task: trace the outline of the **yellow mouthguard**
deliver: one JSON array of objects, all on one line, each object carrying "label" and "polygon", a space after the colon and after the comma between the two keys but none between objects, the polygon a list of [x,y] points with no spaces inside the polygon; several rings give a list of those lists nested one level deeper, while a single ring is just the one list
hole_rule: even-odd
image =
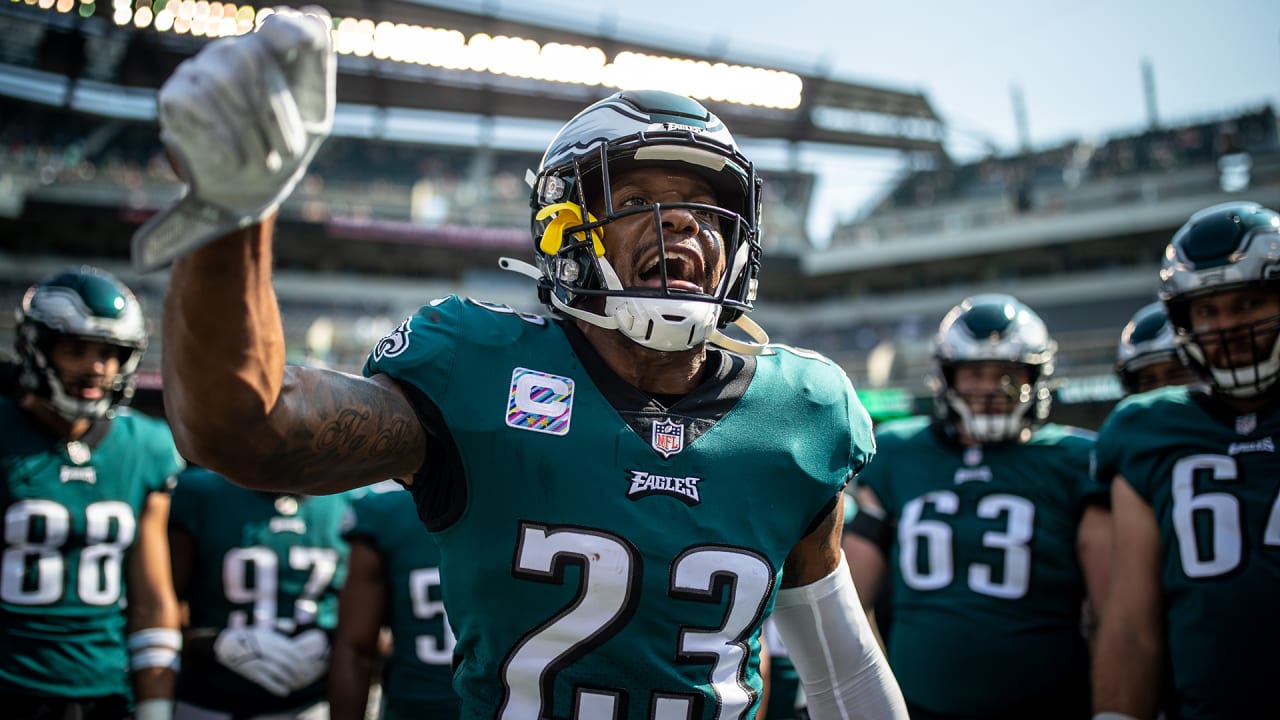
[{"label": "yellow mouthguard", "polygon": [[[547,206],[540,210],[534,218],[540,221],[552,216],[552,219],[545,229],[538,248],[544,253],[552,256],[559,251],[563,244],[563,236],[565,228],[598,222],[588,211],[584,222],[583,217],[583,208],[575,202],[564,202]],[[603,234],[601,228],[597,227],[590,231],[595,254],[600,258],[605,252],[602,242]]]}]

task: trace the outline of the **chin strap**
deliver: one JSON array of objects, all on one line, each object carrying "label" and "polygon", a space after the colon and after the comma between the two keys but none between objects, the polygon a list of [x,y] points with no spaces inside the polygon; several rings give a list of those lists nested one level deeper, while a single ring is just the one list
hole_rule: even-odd
[{"label": "chin strap", "polygon": [[[605,329],[616,330],[620,328],[617,319],[586,312],[563,303],[559,297],[552,292],[549,299],[554,307],[565,314]],[[531,264],[522,260],[508,257],[499,257],[499,269],[511,271],[531,278],[537,281],[541,281],[543,276],[540,270]]]},{"label": "chin strap", "polygon": [[536,267],[529,263],[518,259],[503,256],[499,258],[499,265],[500,269],[510,271],[527,276],[536,280],[541,280],[542,274]]},{"label": "chin strap", "polygon": [[745,315],[741,315],[732,323],[749,336],[753,342],[742,341],[726,336],[719,329],[713,330],[709,338],[709,342],[736,353],[747,355],[758,355],[762,353],[769,341],[768,333],[757,323]]}]

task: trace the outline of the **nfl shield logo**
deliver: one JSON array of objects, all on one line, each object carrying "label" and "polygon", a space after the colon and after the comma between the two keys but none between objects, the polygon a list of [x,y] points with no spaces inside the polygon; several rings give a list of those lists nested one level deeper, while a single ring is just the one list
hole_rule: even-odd
[{"label": "nfl shield logo", "polygon": [[1241,435],[1249,435],[1257,428],[1257,418],[1255,413],[1248,414],[1236,417],[1236,432]]},{"label": "nfl shield logo", "polygon": [[658,421],[653,424],[651,444],[654,449],[666,458],[682,451],[684,446],[684,424],[667,421]]},{"label": "nfl shield logo", "polygon": [[964,465],[971,467],[976,466],[981,463],[983,455],[981,448],[977,447],[969,447],[964,451],[963,458]]}]

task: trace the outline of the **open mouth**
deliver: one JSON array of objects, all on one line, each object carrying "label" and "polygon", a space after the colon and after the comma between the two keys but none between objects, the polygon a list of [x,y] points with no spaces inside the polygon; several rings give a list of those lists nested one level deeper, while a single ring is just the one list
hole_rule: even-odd
[{"label": "open mouth", "polygon": [[665,268],[668,289],[699,293],[704,292],[700,258],[668,248],[664,257],[660,254],[654,254],[646,258],[638,267],[638,275],[641,287],[662,289],[663,285],[662,273]]},{"label": "open mouth", "polygon": [[102,389],[98,387],[81,387],[71,394],[85,400],[96,400],[100,399],[105,395]]},{"label": "open mouth", "polygon": [[98,400],[105,396],[105,390],[99,385],[95,383],[80,381],[73,381],[71,382],[64,382],[64,392],[71,397],[83,400]]}]

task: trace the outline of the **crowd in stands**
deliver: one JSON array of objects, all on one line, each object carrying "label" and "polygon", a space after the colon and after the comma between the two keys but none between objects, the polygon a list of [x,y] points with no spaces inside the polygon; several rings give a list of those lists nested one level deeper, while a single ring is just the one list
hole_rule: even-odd
[{"label": "crowd in stands", "polygon": [[[992,199],[1002,201],[1013,214],[1055,210],[1039,198],[1059,191],[1108,180],[1218,163],[1223,157],[1271,151],[1280,146],[1275,110],[1268,106],[1219,119],[1169,127],[1154,127],[1139,133],[1114,137],[1097,144],[1079,139],[1054,147],[1007,156],[991,155],[969,163],[955,163],[944,157],[936,158],[936,166],[911,172],[859,221]],[[851,227],[838,228],[832,243],[838,243],[842,236],[856,235]]]},{"label": "crowd in stands", "polygon": [[[336,217],[405,221],[427,226],[524,228],[528,221],[528,192],[525,171],[537,167],[539,156],[531,152],[438,146],[349,137],[332,137],[323,145],[287,211],[314,222]],[[146,207],[167,199],[178,180],[158,141],[154,126],[147,122],[104,118],[0,96],[0,169],[28,178],[36,186],[57,183],[109,184],[132,192],[127,201],[133,206]],[[769,173],[764,200],[771,235],[789,242],[801,240],[815,178],[810,172]]]}]

